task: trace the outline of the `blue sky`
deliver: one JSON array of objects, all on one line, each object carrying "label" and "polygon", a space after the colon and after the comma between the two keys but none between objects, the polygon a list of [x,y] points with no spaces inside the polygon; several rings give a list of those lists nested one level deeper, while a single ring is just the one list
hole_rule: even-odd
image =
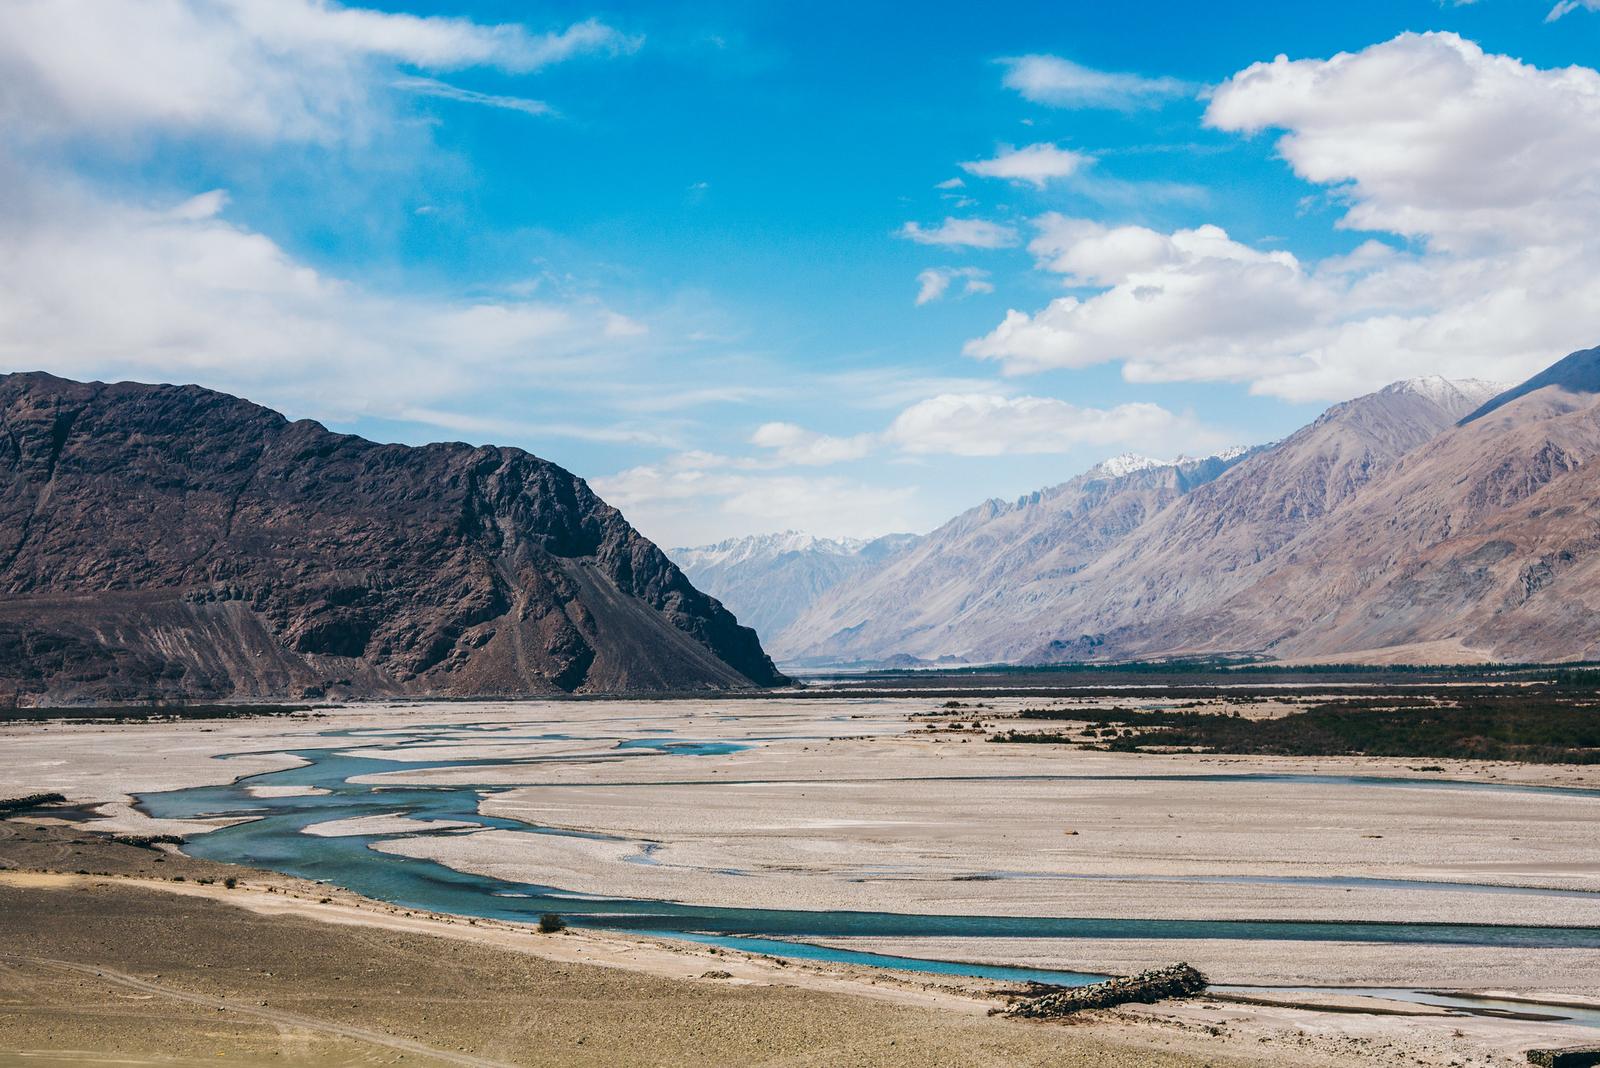
[{"label": "blue sky", "polygon": [[1165,457],[1279,438],[1334,402],[1414,374],[1513,380],[1600,336],[1600,188],[1590,169],[1600,154],[1600,18],[1596,0],[1339,3],[740,4],[316,3],[311,0],[13,0],[0,20],[0,264],[0,367],[87,377],[199,382],[378,439],[516,444],[580,472],[653,538],[672,545],[795,526],[829,536],[926,529],[976,502],[1056,483],[1124,449]]}]

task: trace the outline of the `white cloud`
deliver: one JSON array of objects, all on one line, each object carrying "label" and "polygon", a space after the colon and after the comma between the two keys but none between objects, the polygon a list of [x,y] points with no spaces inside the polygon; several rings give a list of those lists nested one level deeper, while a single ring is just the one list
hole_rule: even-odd
[{"label": "white cloud", "polygon": [[949,247],[963,247],[994,249],[1014,246],[1019,238],[1014,227],[979,219],[960,219],[948,217],[938,226],[929,230],[914,222],[906,222],[898,233],[902,237],[921,244]]},{"label": "white cloud", "polygon": [[1051,180],[1074,175],[1094,161],[1088,156],[1050,144],[1038,143],[1019,148],[1004,145],[993,159],[965,162],[960,165],[968,173],[984,177],[999,178],[1028,183],[1042,190]]},{"label": "white cloud", "polygon": [[1559,0],[1546,16],[1546,22],[1553,22],[1572,12],[1580,10],[1595,11],[1600,11],[1600,0]]},{"label": "white cloud", "polygon": [[1276,60],[1243,70],[1218,88],[1207,111],[1208,124],[1240,133],[1282,130],[1278,150],[1296,174],[1347,204],[1344,227],[1391,232],[1412,240],[1401,249],[1370,241],[1349,255],[1308,264],[1287,253],[1250,248],[1212,225],[1165,232],[1047,215],[1035,221],[1038,233],[1029,245],[1042,267],[1091,292],[1060,297],[1035,313],[1012,310],[992,332],[967,344],[968,355],[1000,361],[1009,374],[1118,361],[1132,381],[1227,380],[1248,382],[1254,391],[1303,401],[1341,399],[1399,378],[1432,373],[1513,381],[1600,337],[1600,251],[1590,238],[1600,224],[1600,180],[1590,162],[1600,156],[1600,73],[1583,67],[1546,71],[1482,49],[1451,34],[1403,34],[1388,42],[1325,60]]},{"label": "white cloud", "polygon": [[884,449],[910,456],[942,455],[979,456],[1063,454],[1087,446],[1137,445],[1148,451],[1176,453],[1222,447],[1228,436],[1155,404],[1140,402],[1105,408],[1082,407],[1051,397],[1013,396],[997,392],[942,393],[916,401],[902,409],[881,432],[842,437],[822,434],[791,423],[767,423],[752,434],[751,443],[773,451],[775,461],[792,466],[821,466],[859,459]]},{"label": "white cloud", "polygon": [[1600,154],[1600,72],[1580,66],[1545,71],[1506,56],[1486,54],[1479,46],[1450,33],[1405,34],[1357,53],[1342,53],[1330,59],[1260,62],[1226,80],[1213,95],[1204,120],[1218,129],[1247,133],[1279,128],[1278,150],[1300,178],[1333,188],[1351,204],[1342,224],[1355,229],[1387,231],[1423,239],[1438,250],[1570,241],[1575,220],[1600,218],[1600,177],[1592,163]]},{"label": "white cloud", "polygon": [[1098,71],[1053,55],[1033,54],[1001,60],[1007,69],[1002,83],[1032,102],[1059,107],[1131,109],[1156,105],[1168,99],[1192,94],[1195,88],[1179,80],[1167,77],[1149,78],[1133,74]]},{"label": "white cloud", "polygon": [[1104,291],[1086,298],[1064,295],[1033,316],[1013,309],[991,333],[968,343],[964,351],[971,356],[1002,361],[1008,373],[1024,373],[1053,368],[1078,368],[1116,360],[1126,361],[1134,378],[1233,377],[1259,368],[1263,346],[1316,324],[1326,298],[1289,253],[1262,253],[1233,241],[1219,227],[1207,226],[1164,234],[1138,227],[1107,228],[1092,222],[1049,215],[1036,221],[1041,233],[1030,246],[1048,268],[1066,273],[1070,284],[1104,286]]},{"label": "white cloud", "polygon": [[1225,437],[1185,416],[1180,416],[1152,403],[1128,403],[1105,409],[1080,407],[1058,399],[1032,396],[1010,397],[994,394],[945,394],[917,403],[899,414],[884,434],[884,439],[906,453],[981,456],[1066,453],[1085,446],[1107,447],[1132,444],[1153,452],[1205,451],[1226,445]]},{"label": "white cloud", "polygon": [[664,546],[702,544],[726,537],[788,529],[823,530],[838,536],[868,537],[924,526],[925,518],[913,518],[915,489],[905,486],[879,486],[831,476],[803,476],[753,473],[733,467],[726,458],[702,454],[681,454],[656,464],[637,466],[590,482],[598,494],[619,508],[645,534]]},{"label": "white cloud", "polygon": [[825,531],[837,536],[873,536],[896,530],[923,529],[938,517],[917,506],[917,490],[903,484],[887,487],[840,477],[772,471],[773,464],[809,467],[854,460],[884,449],[907,457],[1065,454],[1083,448],[1108,449],[1133,446],[1163,454],[1214,451],[1232,440],[1191,418],[1148,403],[1129,403],[1105,409],[1087,408],[1046,397],[1011,397],[1000,392],[939,394],[904,407],[882,431],[843,437],[821,434],[790,423],[768,423],[757,429],[750,440],[774,455],[753,460],[701,452],[683,452],[591,481],[596,491],[623,511],[634,524],[661,544],[699,544],[732,535],[790,529]]},{"label": "white cloud", "polygon": [[965,187],[965,181],[959,177],[953,177],[935,184],[934,188],[945,191],[961,189]]},{"label": "white cloud", "polygon": [[321,272],[294,257],[268,237],[225,219],[226,194],[215,190],[163,209],[109,200],[62,180],[46,180],[0,164],[0,185],[9,191],[0,209],[0,369],[43,367],[71,377],[198,381],[267,403],[336,420],[374,414],[400,418],[404,409],[446,411],[451,403],[539,384],[556,387],[606,372],[639,345],[638,325],[593,300],[485,295],[468,300],[414,293],[385,293]]},{"label": "white cloud", "polygon": [[431,78],[409,77],[396,80],[393,84],[397,88],[421,95],[514,111],[536,116],[546,116],[554,114],[554,109],[547,102],[524,97],[490,94],[463,88]]},{"label": "white cloud", "polygon": [[959,280],[963,282],[961,296],[995,292],[993,284],[987,280],[988,273],[976,267],[950,268],[927,268],[917,275],[918,291],[915,302],[919,306],[942,299],[948,292],[953,282]]},{"label": "white cloud", "polygon": [[322,142],[363,134],[372,122],[373,100],[400,67],[435,72],[482,67],[523,74],[584,54],[613,54],[635,50],[641,42],[593,19],[540,35],[516,25],[486,25],[464,19],[396,14],[311,0],[9,0],[0,6],[0,108],[4,122],[31,137],[95,136],[132,144],[147,129],[180,133],[217,132],[248,139]]},{"label": "white cloud", "polygon": [[874,444],[872,435],[867,434],[844,437],[825,435],[787,422],[769,422],[757,428],[750,438],[750,443],[761,448],[772,450],[776,458],[783,463],[799,466],[822,466],[863,458],[871,452]]}]

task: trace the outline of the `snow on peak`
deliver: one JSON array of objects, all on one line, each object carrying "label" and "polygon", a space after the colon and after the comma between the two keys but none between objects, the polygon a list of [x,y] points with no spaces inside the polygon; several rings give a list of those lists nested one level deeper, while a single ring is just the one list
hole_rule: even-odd
[{"label": "snow on peak", "polygon": [[1140,471],[1159,467],[1168,466],[1169,462],[1155,459],[1131,452],[1127,452],[1106,459],[1089,470],[1086,475],[1092,478],[1119,478]]},{"label": "snow on peak", "polygon": [[1457,399],[1475,403],[1484,402],[1509,388],[1507,384],[1479,379],[1449,379],[1439,375],[1428,375],[1395,382],[1381,392],[1396,394],[1404,393],[1417,396],[1444,407]]},{"label": "snow on peak", "polygon": [[701,566],[716,564],[730,564],[759,559],[771,560],[788,553],[816,552],[833,555],[853,555],[868,543],[864,540],[851,538],[829,539],[790,530],[777,533],[730,538],[712,545],[678,548],[669,553],[674,559],[693,562]]},{"label": "snow on peak", "polygon": [[1106,459],[1085,472],[1084,478],[1092,479],[1115,479],[1141,471],[1200,462],[1215,459],[1226,462],[1239,458],[1252,450],[1250,446],[1232,446],[1211,454],[1200,456],[1179,455],[1175,460],[1154,459],[1140,454],[1129,452]]}]

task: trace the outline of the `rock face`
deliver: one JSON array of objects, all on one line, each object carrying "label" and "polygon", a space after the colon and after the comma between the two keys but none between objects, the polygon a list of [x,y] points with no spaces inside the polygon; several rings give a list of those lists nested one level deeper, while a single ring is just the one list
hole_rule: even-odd
[{"label": "rock face", "polygon": [[826,539],[791,531],[784,533],[729,539],[714,545],[667,550],[669,554],[696,586],[717,598],[766,639],[780,633],[831,588],[876,570],[883,562],[919,540],[915,535],[893,534],[870,540]]},{"label": "rock face", "polygon": [[1040,644],[1044,610],[1058,592],[1073,585],[1075,576],[1179,499],[1214,480],[1252,454],[1241,450],[1218,456],[1167,464],[1129,456],[1117,457],[1065,483],[1010,502],[992,500],[953,519],[855,581],[838,586],[769,643],[782,657],[798,661],[882,660],[907,655],[928,661],[949,657],[975,662],[1002,660]]},{"label": "rock face", "polygon": [[413,447],[376,444],[198,387],[78,383],[29,372],[0,378],[0,692],[69,700],[341,694],[487,694],[650,691],[762,686],[782,683],[754,633],[706,595],[575,475],[520,450],[447,444]]}]

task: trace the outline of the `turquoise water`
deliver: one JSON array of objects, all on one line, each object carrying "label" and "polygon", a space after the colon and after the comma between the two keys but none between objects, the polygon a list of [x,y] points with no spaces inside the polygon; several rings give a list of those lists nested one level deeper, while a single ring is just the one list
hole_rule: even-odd
[{"label": "turquoise water", "polygon": [[[400,770],[505,766],[582,759],[600,763],[664,753],[690,757],[707,754],[706,746],[741,745],[650,738],[621,743],[614,756],[418,761],[398,762],[329,749],[295,751],[307,764],[221,786],[148,794],[139,799],[140,808],[161,819],[235,814],[252,820],[191,839],[184,848],[195,856],[255,866],[325,882],[405,907],[531,923],[543,912],[558,912],[575,926],[656,934],[778,956],[998,979],[1079,985],[1101,977],[1079,972],[981,965],[826,948],[805,940],[862,937],[1227,939],[1360,942],[1380,946],[1433,944],[1537,948],[1570,947],[1600,948],[1600,929],[1482,924],[1369,923],[989,916],[723,908],[664,901],[585,896],[552,887],[460,872],[432,861],[377,852],[369,846],[392,835],[320,837],[302,833],[311,823],[398,812],[419,820],[453,820],[484,828],[618,841],[610,836],[542,827],[478,812],[481,796],[503,788],[490,785],[392,786],[350,780]],[[1337,782],[1441,789],[1440,780],[1362,779],[1354,776],[1155,776],[1209,781]],[[427,752],[416,744],[431,729],[414,727],[400,733],[353,732],[341,735],[364,747]],[[1242,881],[1464,889],[1464,884],[1413,884],[1400,880],[1317,880],[1241,877]],[[330,791],[322,796],[252,798],[245,786],[311,786]],[[1540,791],[1545,788],[1490,784],[1448,784],[1453,787]],[[631,860],[649,864],[654,843],[645,842]],[[1027,877],[1025,873],[988,873],[987,877]]]}]

